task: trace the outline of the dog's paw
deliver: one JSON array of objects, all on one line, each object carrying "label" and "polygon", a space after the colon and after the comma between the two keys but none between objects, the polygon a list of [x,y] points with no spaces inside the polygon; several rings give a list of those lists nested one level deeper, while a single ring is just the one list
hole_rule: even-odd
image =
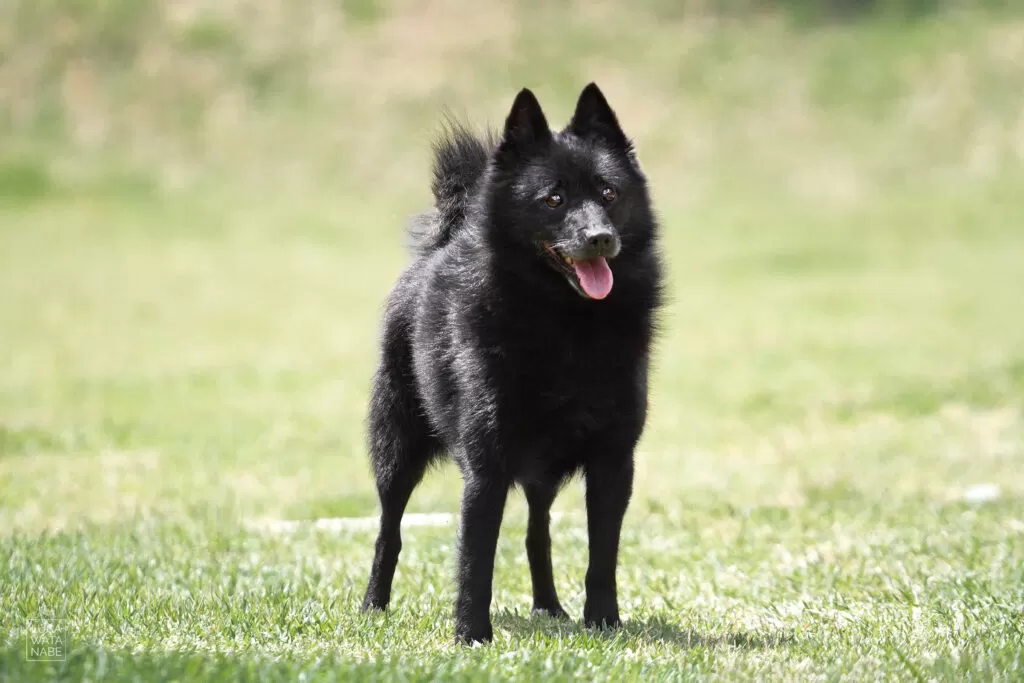
[{"label": "dog's paw", "polygon": [[531,611],[533,615],[544,616],[556,619],[569,619],[568,613],[563,609],[561,605],[556,603],[556,604],[548,606],[543,606],[535,605]]},{"label": "dog's paw", "polygon": [[470,624],[456,623],[455,634],[455,640],[457,644],[472,645],[478,643],[490,643],[493,639],[493,630],[492,625],[488,622],[480,624]]},{"label": "dog's paw", "polygon": [[385,611],[387,607],[387,603],[382,601],[379,599],[369,595],[367,595],[362,602],[360,610],[363,614],[376,613],[380,613]]},{"label": "dog's paw", "polygon": [[584,611],[584,625],[589,628],[618,628],[621,624],[617,603],[613,599],[604,604],[598,604],[605,601],[589,601],[585,604]]},{"label": "dog's paw", "polygon": [[617,613],[600,617],[584,617],[584,623],[587,628],[606,629],[615,629],[621,627],[621,620]]}]

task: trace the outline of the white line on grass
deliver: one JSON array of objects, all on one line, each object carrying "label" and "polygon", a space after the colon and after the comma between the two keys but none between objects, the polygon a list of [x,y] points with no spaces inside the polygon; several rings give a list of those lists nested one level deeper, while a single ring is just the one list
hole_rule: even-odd
[{"label": "white line on grass", "polygon": [[[377,515],[363,517],[343,517],[302,520],[287,520],[275,519],[253,520],[247,524],[251,529],[272,533],[294,533],[301,530],[311,530],[335,533],[350,531],[377,531],[380,519]],[[443,513],[407,513],[402,517],[402,528],[425,527],[442,527],[452,525],[456,519],[456,514],[441,512]],[[558,512],[551,512],[552,521],[558,521],[563,515]]]},{"label": "white line on grass", "polygon": [[972,486],[966,489],[963,493],[962,497],[964,501],[971,503],[980,503],[992,501],[998,499],[1001,495],[1001,489],[997,484],[991,483],[985,483]]}]

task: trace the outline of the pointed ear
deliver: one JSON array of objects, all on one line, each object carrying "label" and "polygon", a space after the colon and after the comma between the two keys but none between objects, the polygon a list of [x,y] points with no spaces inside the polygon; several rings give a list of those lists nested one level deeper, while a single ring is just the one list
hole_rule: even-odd
[{"label": "pointed ear", "polygon": [[568,127],[570,132],[584,139],[597,139],[625,152],[631,151],[631,144],[620,127],[616,116],[602,93],[596,84],[592,82],[584,88],[579,97],[574,115]]},{"label": "pointed ear", "polygon": [[506,154],[514,152],[520,153],[532,147],[549,142],[552,136],[548,124],[538,101],[534,94],[528,89],[524,88],[517,95],[506,120],[501,142],[498,148],[499,154]]}]

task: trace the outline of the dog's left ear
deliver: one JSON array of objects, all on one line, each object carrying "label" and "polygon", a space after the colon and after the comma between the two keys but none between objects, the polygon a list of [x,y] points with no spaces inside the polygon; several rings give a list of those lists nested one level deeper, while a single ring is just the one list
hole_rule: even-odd
[{"label": "dog's left ear", "polygon": [[592,82],[583,89],[578,100],[575,112],[568,126],[568,131],[580,137],[586,139],[596,139],[624,152],[629,153],[633,147],[622,130],[616,116],[602,93],[596,84]]}]

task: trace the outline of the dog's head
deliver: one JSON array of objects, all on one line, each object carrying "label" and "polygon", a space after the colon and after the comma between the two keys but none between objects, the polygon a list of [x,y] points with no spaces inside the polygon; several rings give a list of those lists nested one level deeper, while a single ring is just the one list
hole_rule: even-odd
[{"label": "dog's head", "polygon": [[536,98],[530,90],[522,89],[514,101],[492,161],[489,204],[501,239],[529,246],[582,297],[603,300],[612,291],[617,264],[627,263],[631,251],[647,249],[651,241],[653,225],[645,178],[639,166],[631,143],[623,132],[615,114],[596,84],[591,83],[580,94],[574,114],[564,131],[552,132]]}]

